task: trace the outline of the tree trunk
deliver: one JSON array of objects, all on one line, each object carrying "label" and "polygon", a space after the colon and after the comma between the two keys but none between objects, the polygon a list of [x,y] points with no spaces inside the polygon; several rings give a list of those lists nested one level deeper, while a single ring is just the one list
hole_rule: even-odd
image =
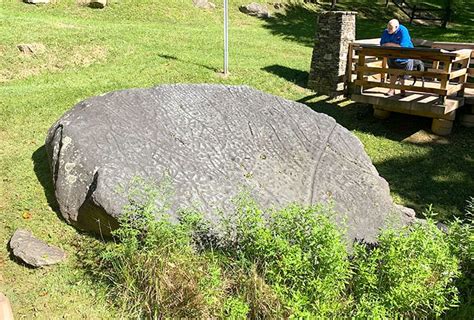
[{"label": "tree trunk", "polygon": [[450,20],[451,20],[452,10],[452,0],[445,0],[445,15],[442,24],[442,28],[445,29],[447,28],[447,25]]}]

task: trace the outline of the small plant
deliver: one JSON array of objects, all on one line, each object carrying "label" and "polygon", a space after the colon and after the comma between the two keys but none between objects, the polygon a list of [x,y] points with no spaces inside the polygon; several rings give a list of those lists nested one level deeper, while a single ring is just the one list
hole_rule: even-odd
[{"label": "small plant", "polygon": [[462,276],[457,279],[456,286],[460,292],[460,300],[461,310],[452,312],[454,314],[453,319],[468,318],[474,311],[474,199],[472,196],[467,202],[465,220],[463,220],[456,218],[452,222],[448,224],[448,229],[447,240],[450,246],[452,253],[459,259],[460,269]]},{"label": "small plant", "polygon": [[239,196],[235,204],[235,213],[222,220],[225,241],[210,241],[211,228],[201,214],[191,211],[181,211],[177,222],[171,222],[165,207],[156,205],[167,201],[156,201],[161,191],[143,186],[143,180],[137,180],[141,191],[132,191],[120,220],[121,227],[113,233],[116,241],[94,247],[99,259],[90,256],[83,260],[92,265],[99,263],[94,273],[109,282],[112,300],[129,316],[140,318],[220,318],[243,319],[306,318],[342,318],[349,317],[361,319],[408,318],[422,318],[439,317],[459,303],[457,285],[461,290],[465,301],[471,301],[472,285],[472,226],[459,221],[451,224],[447,234],[439,230],[432,219],[400,229],[391,229],[381,232],[376,245],[354,244],[352,256],[347,253],[343,234],[334,222],[332,208],[325,206],[304,207],[294,204],[279,210],[262,211],[248,195]]},{"label": "small plant", "polygon": [[190,212],[184,213],[182,223],[172,223],[167,215],[165,207],[156,207],[159,190],[149,186],[146,182],[140,179],[134,179],[129,196],[129,204],[125,206],[119,221],[121,227],[113,232],[115,242],[109,244],[100,252],[102,273],[110,283],[112,297],[125,313],[133,317],[142,318],[206,318],[220,309],[218,301],[214,296],[220,292],[220,268],[208,259],[195,253],[192,244],[191,228],[199,219]]},{"label": "small plant", "polygon": [[458,292],[454,282],[459,275],[458,261],[452,254],[446,236],[436,226],[433,221],[429,220],[425,223],[418,223],[410,227],[406,227],[400,230],[386,230],[379,236],[377,246],[370,248],[364,244],[355,244],[354,249],[353,265],[354,273],[352,288],[356,305],[355,316],[362,319],[369,318],[395,318],[399,317],[414,318],[438,317],[447,310],[457,305],[458,299]]},{"label": "small plant", "polygon": [[283,209],[264,213],[249,197],[243,196],[237,201],[236,242],[227,252],[229,256],[237,258],[244,268],[255,267],[258,273],[271,287],[284,303],[294,317],[304,317],[318,314],[322,316],[335,316],[344,310],[344,291],[350,277],[350,269],[346,251],[342,236],[332,221],[332,210],[321,206],[316,206],[305,208],[298,205],[291,205]]}]

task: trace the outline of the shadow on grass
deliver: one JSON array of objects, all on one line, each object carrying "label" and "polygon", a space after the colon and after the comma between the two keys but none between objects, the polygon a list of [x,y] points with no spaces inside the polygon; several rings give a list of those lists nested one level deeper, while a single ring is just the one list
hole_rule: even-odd
[{"label": "shadow on grass", "polygon": [[34,165],[34,171],[38,180],[42,186],[44,191],[45,196],[49,205],[53,211],[57,214],[60,219],[64,220],[64,219],[60,212],[58,203],[55,196],[53,184],[50,170],[46,150],[44,145],[39,148],[33,153],[32,158]]},{"label": "shadow on grass", "polygon": [[306,88],[308,80],[309,74],[308,72],[295,69],[280,65],[270,65],[272,66],[267,66],[261,69],[275,75],[288,81],[294,83],[303,88]]},{"label": "shadow on grass", "polygon": [[[403,14],[393,5],[385,7],[384,2],[371,3],[366,0],[355,0],[338,3],[335,10],[350,11],[357,11],[356,34],[356,39],[362,39],[375,38],[379,37],[385,28],[387,23],[390,19],[398,17],[401,23],[407,26],[413,38],[418,38],[442,41],[450,41],[465,42],[474,41],[473,34],[474,36],[474,2],[465,4],[466,9],[459,13],[455,23],[450,23],[447,29],[441,29],[438,22],[423,22],[427,25],[409,25],[409,18]],[[317,17],[320,12],[330,10],[330,2],[315,4],[305,4],[301,2],[286,3],[283,10],[275,12],[272,18],[264,18],[265,23],[264,27],[270,30],[272,34],[280,36],[285,39],[299,43],[308,47],[314,46],[315,35],[317,31]]]},{"label": "shadow on grass", "polygon": [[[281,12],[275,12],[272,18],[264,18],[265,23],[264,27],[270,30],[272,34],[280,36],[287,40],[297,42],[308,47],[313,47],[317,30],[317,19],[320,12],[330,10],[330,3],[317,4],[287,3]],[[394,11],[391,7],[387,8],[381,3],[374,5],[368,5],[362,1],[362,2],[354,6],[353,4],[338,4],[337,10],[353,11],[357,9],[358,13],[357,18],[356,38],[361,39],[379,37],[384,29],[388,20],[393,18]]]},{"label": "shadow on grass", "polygon": [[174,61],[178,61],[183,62],[187,64],[192,64],[196,66],[204,68],[214,72],[218,72],[221,71],[216,68],[212,67],[203,64],[192,62],[193,61],[184,60],[172,55],[164,54],[158,54],[159,57],[164,59],[167,60]]},{"label": "shadow on grass", "polygon": [[317,17],[317,7],[313,6],[305,5],[301,3],[287,3],[281,12],[275,12],[271,18],[266,18],[263,20],[267,23],[263,26],[270,30],[272,34],[280,36],[284,39],[300,43],[311,48],[314,44],[316,23]]},{"label": "shadow on grass", "polygon": [[422,130],[430,132],[431,119],[422,117],[393,113],[389,119],[383,120],[375,119],[372,115],[372,108],[367,105],[353,103],[343,108],[336,104],[325,102],[305,102],[311,109],[331,116],[341,125],[352,131],[357,131],[398,142],[403,145],[403,151],[396,156],[393,150],[385,151],[378,141],[371,149],[377,148],[381,152],[387,152],[386,158],[382,155],[377,158],[385,159],[374,163],[380,175],[388,181],[392,192],[399,195],[406,201],[406,205],[413,208],[419,213],[429,205],[433,203],[434,211],[440,211],[440,220],[449,220],[456,216],[464,217],[466,201],[470,196],[474,196],[474,141],[474,130],[456,125],[451,136],[446,138],[447,144],[403,142],[403,140]]}]

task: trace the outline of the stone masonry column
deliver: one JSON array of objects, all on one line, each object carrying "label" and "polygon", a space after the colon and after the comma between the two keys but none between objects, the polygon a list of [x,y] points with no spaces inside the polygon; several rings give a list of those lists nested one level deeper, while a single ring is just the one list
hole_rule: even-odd
[{"label": "stone masonry column", "polygon": [[356,12],[337,11],[328,11],[320,14],[318,18],[316,36],[309,76],[308,87],[320,94],[332,97],[339,97],[343,95],[344,89],[344,81],[346,72],[346,68],[349,43],[355,41],[355,33],[356,25],[355,20],[356,16]]}]

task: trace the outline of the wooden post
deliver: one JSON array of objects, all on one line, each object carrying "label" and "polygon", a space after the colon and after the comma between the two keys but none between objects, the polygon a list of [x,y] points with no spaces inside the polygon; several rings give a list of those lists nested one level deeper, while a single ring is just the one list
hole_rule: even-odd
[{"label": "wooden post", "polygon": [[350,97],[352,89],[353,77],[352,78],[353,64],[353,52],[354,48],[353,47],[353,43],[349,43],[348,51],[347,64],[346,72],[345,77],[345,87],[346,97]]},{"label": "wooden post", "polygon": [[[460,91],[458,91],[457,96],[460,97],[464,97],[464,93],[465,89],[464,85],[467,81],[468,73],[467,71],[466,74],[460,77],[459,78],[459,83],[463,85]],[[461,68],[469,68],[470,63],[470,59],[471,55],[470,54],[469,58],[465,59],[463,63],[461,64]]]},{"label": "wooden post", "polygon": [[[386,69],[388,64],[388,59],[385,57],[383,57],[382,66],[382,68]],[[386,75],[385,73],[381,75],[381,83],[384,83],[386,81],[387,73]]]},{"label": "wooden post", "polygon": [[[438,61],[433,61],[432,68],[435,69],[439,69],[440,62]],[[432,80],[440,80],[438,79],[440,78],[436,77]]]},{"label": "wooden post", "polygon": [[[357,65],[358,67],[362,67],[365,66],[365,54],[361,54],[359,51],[358,57],[358,61]],[[357,71],[357,80],[363,80],[363,76],[364,72],[362,71]],[[363,87],[361,86],[357,86],[355,90],[358,94],[362,94],[363,90]]]},{"label": "wooden post", "polygon": [[375,118],[383,120],[383,119],[387,119],[390,115],[391,113],[392,112],[381,109],[380,110],[378,106],[374,105],[373,108],[373,114]]},{"label": "wooden post", "polygon": [[[440,88],[441,89],[448,89],[449,81],[449,75],[451,72],[453,63],[450,61],[444,61],[443,71],[445,71],[445,74],[440,76],[441,81]],[[446,96],[444,95],[440,95],[439,97],[440,103],[444,105],[446,100]]]},{"label": "wooden post", "polygon": [[453,122],[454,121],[443,119],[433,119],[431,129],[433,133],[443,136],[448,135],[452,132]]}]

